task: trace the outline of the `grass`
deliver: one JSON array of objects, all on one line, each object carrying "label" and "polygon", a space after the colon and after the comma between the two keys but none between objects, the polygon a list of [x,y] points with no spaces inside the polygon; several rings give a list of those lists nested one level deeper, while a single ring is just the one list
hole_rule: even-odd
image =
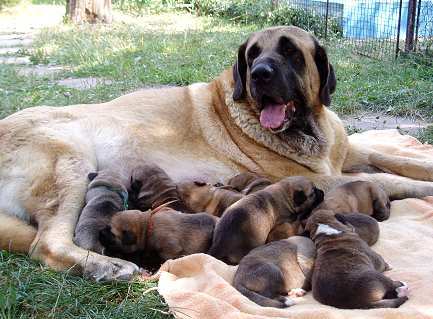
[{"label": "grass", "polygon": [[[237,48],[251,31],[258,29],[256,25],[240,25],[216,18],[196,17],[186,13],[151,15],[133,18],[117,13],[118,22],[111,25],[62,25],[45,29],[37,37],[32,47],[20,54],[30,53],[32,62],[36,64],[59,64],[67,67],[64,71],[54,76],[20,76],[18,66],[0,65],[0,118],[27,107],[39,105],[64,105],[108,101],[125,93],[148,85],[184,85],[200,81],[209,81],[234,63]],[[162,318],[166,316],[157,310],[167,311],[166,305],[154,291],[143,296],[143,292],[156,283],[115,283],[99,284],[64,273],[56,273],[22,256],[0,252],[0,318]],[[431,122],[433,115],[433,66],[423,59],[406,57],[395,61],[378,61],[353,54],[344,43],[333,41],[327,44],[331,61],[335,67],[338,80],[337,91],[334,96],[332,108],[340,114],[354,114],[367,111],[377,111],[397,115],[420,116]],[[71,89],[56,84],[56,80],[67,77],[84,77],[89,76],[110,79],[112,84],[101,84],[86,90]],[[433,126],[422,131],[418,137],[425,142],[433,143]]]},{"label": "grass", "polygon": [[21,318],[57,318],[61,319],[74,318],[116,318],[120,319],[139,318],[154,319],[169,318],[167,307],[160,296],[154,291],[145,291],[156,286],[156,282],[114,283],[96,283],[80,277],[68,275],[67,272],[58,273],[30,260],[25,256],[10,254],[0,250],[0,318],[4,319]]}]

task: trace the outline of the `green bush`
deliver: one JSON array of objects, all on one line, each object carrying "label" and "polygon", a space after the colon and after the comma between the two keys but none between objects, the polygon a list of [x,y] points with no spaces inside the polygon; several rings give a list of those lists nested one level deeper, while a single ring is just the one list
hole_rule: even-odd
[{"label": "green bush", "polygon": [[[228,19],[239,23],[248,24],[252,23],[260,26],[279,25],[295,25],[312,32],[319,37],[324,37],[325,25],[326,22],[324,17],[315,13],[310,10],[306,10],[299,8],[295,8],[283,3],[276,7],[273,5],[271,0],[115,0],[115,4],[123,10],[136,11],[145,11],[154,13],[179,9],[187,9],[194,12],[198,15],[219,17]],[[331,18],[328,21],[328,35],[332,37],[342,37],[342,27],[335,19]]]},{"label": "green bush", "polygon": [[0,10],[4,9],[2,8],[13,6],[19,3],[21,1],[19,0],[0,0]]}]

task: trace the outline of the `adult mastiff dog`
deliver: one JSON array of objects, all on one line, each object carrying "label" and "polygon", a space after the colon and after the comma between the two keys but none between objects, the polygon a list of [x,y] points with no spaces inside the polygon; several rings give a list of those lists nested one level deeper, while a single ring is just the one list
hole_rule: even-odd
[{"label": "adult mastiff dog", "polygon": [[[341,175],[353,167],[368,167],[374,165],[382,169],[410,177],[423,176],[426,181],[432,178],[432,163],[416,162],[386,155],[375,154],[349,143],[343,126],[337,115],[327,109],[336,84],[334,73],[325,51],[310,34],[296,27],[276,27],[252,34],[246,42],[240,46],[237,61],[232,69],[224,71],[215,81],[174,88],[145,90],[126,95],[107,103],[61,107],[41,107],[29,108],[8,117],[0,122],[0,248],[18,251],[30,248],[32,256],[59,270],[73,267],[98,280],[127,279],[138,269],[133,263],[92,253],[74,245],[72,241],[75,224],[82,208],[89,172],[104,169],[112,169],[121,173],[127,182],[132,167],[143,160],[153,161],[165,169],[174,180],[197,179],[213,181],[224,180],[241,171],[252,171],[276,180],[289,175],[302,175],[310,177],[323,190],[354,178]],[[364,178],[381,184],[393,198],[420,197],[433,194],[433,183],[381,173],[366,174]],[[37,225],[37,229],[27,223]]]}]

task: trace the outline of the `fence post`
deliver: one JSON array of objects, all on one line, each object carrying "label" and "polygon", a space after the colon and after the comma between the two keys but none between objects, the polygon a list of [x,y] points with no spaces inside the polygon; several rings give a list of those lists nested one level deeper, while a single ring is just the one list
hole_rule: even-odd
[{"label": "fence post", "polygon": [[416,14],[417,0],[409,0],[408,3],[408,9],[407,26],[406,35],[405,48],[405,52],[408,52],[413,51],[414,47],[414,36],[415,26]]},{"label": "fence post", "polygon": [[418,3],[418,5],[416,17],[416,23],[415,36],[414,51],[416,51],[418,46],[418,34],[419,30],[420,16],[421,4],[421,0],[419,0]]},{"label": "fence post", "polygon": [[400,49],[400,36],[401,20],[402,4],[402,0],[400,0],[399,3],[398,23],[397,26],[397,37],[395,53],[395,58],[397,59]]},{"label": "fence post", "polygon": [[327,36],[328,34],[328,23],[329,7],[329,0],[327,0],[326,3],[326,7],[325,24],[325,40],[329,39],[328,38]]}]

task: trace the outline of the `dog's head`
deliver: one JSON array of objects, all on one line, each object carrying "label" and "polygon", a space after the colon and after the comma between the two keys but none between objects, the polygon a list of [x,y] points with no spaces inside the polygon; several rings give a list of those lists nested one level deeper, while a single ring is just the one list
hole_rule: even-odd
[{"label": "dog's head", "polygon": [[306,232],[309,233],[311,239],[314,240],[321,234],[326,235],[337,235],[345,232],[348,233],[353,233],[355,230],[353,226],[346,220],[342,214],[335,214],[329,210],[320,209],[313,212],[307,221],[305,228]]},{"label": "dog's head", "polygon": [[131,210],[116,213],[112,218],[109,225],[100,231],[99,236],[99,240],[109,253],[124,254],[129,254],[136,253],[143,250],[145,245],[145,232],[144,230],[147,224],[148,212],[144,212]]},{"label": "dog's head", "polygon": [[288,177],[284,179],[277,183],[278,187],[282,187],[287,196],[289,201],[291,201],[294,209],[294,213],[301,219],[306,219],[314,208],[320,204],[323,201],[324,195],[323,191],[319,189],[308,179],[304,177],[300,176],[296,176],[292,177]]},{"label": "dog's head", "polygon": [[328,58],[325,50],[311,34],[299,28],[292,26],[286,27],[274,27],[252,34],[246,42],[239,47],[237,63],[233,66],[234,88],[233,99],[237,101],[242,100],[248,100],[259,118],[261,126],[276,134],[282,133],[298,127],[303,127],[306,116],[321,110],[324,105],[329,106],[331,99],[330,95],[335,91],[336,81],[332,65],[328,62]]},{"label": "dog's head", "polygon": [[200,181],[195,181],[191,182],[182,182],[177,185],[177,190],[180,197],[187,208],[188,209],[194,212],[202,212],[206,206],[212,198],[216,187],[208,183]]}]

